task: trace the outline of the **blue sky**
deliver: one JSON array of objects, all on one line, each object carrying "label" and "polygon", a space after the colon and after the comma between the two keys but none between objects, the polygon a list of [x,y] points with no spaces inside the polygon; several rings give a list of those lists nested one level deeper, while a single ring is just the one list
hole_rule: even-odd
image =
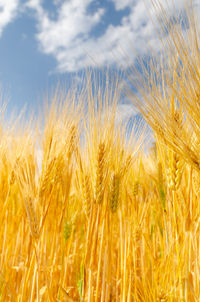
[{"label": "blue sky", "polygon": [[[77,73],[88,67],[120,67],[123,62],[123,52],[130,58],[126,61],[132,63],[140,55],[146,54],[150,45],[154,51],[159,52],[160,44],[149,16],[150,11],[149,0],[27,0],[0,0],[0,82],[3,99],[8,100],[8,113],[15,109],[19,112],[26,104],[27,111],[36,110],[40,106],[48,92],[55,88],[58,82],[67,82],[69,78],[77,78]],[[175,0],[175,6],[179,9],[183,7],[184,0]],[[199,8],[200,0],[194,0],[194,4]],[[168,5],[172,10],[172,3],[168,0]],[[162,3],[165,7],[166,0],[161,0]]]}]

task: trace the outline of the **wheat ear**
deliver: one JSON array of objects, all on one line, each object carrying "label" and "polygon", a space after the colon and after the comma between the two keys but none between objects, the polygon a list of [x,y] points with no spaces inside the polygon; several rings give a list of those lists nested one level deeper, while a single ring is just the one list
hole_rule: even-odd
[{"label": "wheat ear", "polygon": [[105,145],[104,143],[100,143],[99,145],[98,152],[97,161],[96,178],[95,194],[96,198],[96,202],[100,204],[103,202],[104,190],[103,182],[104,178],[104,172],[105,154]]},{"label": "wheat ear", "polygon": [[91,217],[90,216],[91,204],[91,187],[90,182],[89,175],[85,175],[83,179],[83,198],[84,208],[87,218]]},{"label": "wheat ear", "polygon": [[72,125],[70,130],[69,137],[69,147],[67,155],[68,160],[70,160],[72,155],[75,148],[75,144],[76,138],[77,129],[76,129],[75,125]]},{"label": "wheat ear", "polygon": [[31,232],[32,236],[37,239],[39,236],[39,227],[38,222],[35,211],[33,203],[31,198],[29,197],[28,196],[25,200],[25,205],[28,219]]},{"label": "wheat ear", "polygon": [[168,172],[169,184],[169,188],[170,188],[175,191],[176,190],[179,188],[181,182],[183,166],[183,162],[180,157],[176,152],[170,150],[169,153],[169,168]]},{"label": "wheat ear", "polygon": [[120,185],[120,174],[116,173],[113,173],[111,181],[110,195],[109,198],[109,205],[112,213],[115,213],[117,211],[119,204]]},{"label": "wheat ear", "polygon": [[199,173],[195,170],[193,168],[192,175],[192,181],[193,189],[197,197],[199,195],[200,191],[200,178]]}]

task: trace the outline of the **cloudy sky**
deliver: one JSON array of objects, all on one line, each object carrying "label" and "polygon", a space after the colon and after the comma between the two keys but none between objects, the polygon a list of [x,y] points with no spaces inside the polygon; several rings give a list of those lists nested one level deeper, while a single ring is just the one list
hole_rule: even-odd
[{"label": "cloudy sky", "polygon": [[[105,66],[116,67],[122,63],[124,54],[126,54],[129,62],[133,62],[138,55],[145,54],[150,45],[153,50],[159,51],[159,43],[150,16],[150,0],[0,0],[0,82],[3,98],[9,100],[8,110],[15,108],[21,110],[26,103],[28,110],[37,108],[48,91],[60,81],[66,81],[87,67],[94,66],[100,68]],[[184,0],[174,0],[177,9],[183,8]],[[196,7],[200,6],[200,0],[194,0]],[[172,2],[168,1],[169,7],[173,13]],[[166,0],[161,0],[165,7]]]}]

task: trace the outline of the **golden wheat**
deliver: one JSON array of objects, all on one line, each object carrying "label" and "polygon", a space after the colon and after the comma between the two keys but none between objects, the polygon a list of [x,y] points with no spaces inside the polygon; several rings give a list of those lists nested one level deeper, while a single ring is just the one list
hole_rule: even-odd
[{"label": "golden wheat", "polygon": [[[200,205],[199,201],[200,187],[200,160],[199,67],[199,33],[189,14],[189,31],[183,35],[180,28],[170,29],[165,42],[169,41],[167,50],[169,57],[166,62],[157,58],[160,63],[160,71],[156,69],[155,62],[150,63],[150,73],[142,83],[139,92],[131,93],[132,87],[127,88],[127,98],[135,103],[143,116],[152,128],[155,140],[152,148],[140,144],[149,134],[138,121],[138,116],[134,119],[135,124],[131,132],[128,121],[119,122],[117,112],[121,96],[118,86],[119,82],[108,78],[100,84],[100,80],[90,73],[86,79],[83,89],[79,94],[73,91],[62,98],[57,92],[50,108],[47,107],[40,123],[22,125],[9,129],[1,126],[0,166],[0,301],[38,302],[55,301],[87,301],[94,302],[121,301],[125,302],[186,301],[200,301],[200,295],[200,217]],[[167,13],[163,11],[163,21],[167,22]]]}]

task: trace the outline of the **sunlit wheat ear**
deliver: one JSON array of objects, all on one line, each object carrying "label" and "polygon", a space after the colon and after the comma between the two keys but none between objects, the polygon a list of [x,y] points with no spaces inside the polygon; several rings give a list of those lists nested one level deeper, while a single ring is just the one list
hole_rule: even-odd
[{"label": "sunlit wheat ear", "polygon": [[192,173],[192,181],[193,189],[197,197],[199,195],[200,191],[200,177],[199,173],[195,170],[193,170]]},{"label": "sunlit wheat ear", "polygon": [[[179,188],[182,176],[183,166],[184,163],[182,158],[181,158],[179,154],[173,150],[168,149],[168,185],[171,190],[176,190]],[[172,123],[174,123],[173,131],[174,135],[175,138],[176,136],[176,132],[181,133],[183,129],[183,118],[180,110],[175,109],[173,113],[173,109],[172,111]]]},{"label": "sunlit wheat ear", "polygon": [[64,225],[64,238],[66,242],[70,237],[72,232],[72,222],[66,221]]},{"label": "sunlit wheat ear", "polygon": [[120,173],[121,176],[125,176],[124,175],[129,169],[133,161],[133,159],[132,155],[128,155],[124,162],[124,163],[121,168]]},{"label": "sunlit wheat ear", "polygon": [[31,197],[27,197],[25,200],[25,205],[28,219],[31,232],[32,236],[37,239],[38,237],[39,239],[39,227],[38,222],[35,211],[33,203]]},{"label": "sunlit wheat ear", "polygon": [[17,168],[18,163],[19,161],[19,157],[17,157],[14,165],[12,170],[11,171],[9,178],[9,185],[11,185],[11,186],[15,183],[16,179],[15,171]]},{"label": "sunlit wheat ear", "polygon": [[90,217],[90,213],[92,200],[91,187],[89,175],[85,175],[83,180],[83,196],[84,210],[86,214],[87,219],[88,218]]},{"label": "sunlit wheat ear", "polygon": [[15,175],[14,170],[12,170],[10,175],[9,178],[9,185],[11,185],[12,186],[15,182]]},{"label": "sunlit wheat ear", "polygon": [[139,182],[137,179],[134,183],[133,188],[133,196],[137,196],[139,192]]},{"label": "sunlit wheat ear", "polygon": [[168,185],[171,190],[177,190],[179,187],[181,182],[183,167],[183,161],[179,155],[175,152],[171,150],[170,149],[168,153],[169,157],[169,161],[168,178]]},{"label": "sunlit wheat ear", "polygon": [[160,162],[158,164],[158,185],[162,187],[163,187],[163,175],[162,166]]},{"label": "sunlit wheat ear", "polygon": [[156,301],[157,302],[167,302],[169,298],[167,294],[164,293],[163,289],[161,289],[158,294]]},{"label": "sunlit wheat ear", "polygon": [[40,198],[44,194],[46,189],[48,188],[52,181],[51,176],[52,178],[52,172],[56,163],[56,157],[54,157],[48,164],[46,170],[45,169],[44,173],[41,177],[40,192],[39,191]]},{"label": "sunlit wheat ear", "polygon": [[68,147],[69,145],[67,156],[68,160],[70,160],[73,152],[75,148],[75,144],[76,140],[77,129],[75,125],[72,125],[70,130],[69,137],[69,142]]},{"label": "sunlit wheat ear", "polygon": [[163,172],[162,165],[159,161],[158,166],[158,186],[159,194],[162,204],[163,209],[165,209],[165,194],[164,181]]},{"label": "sunlit wheat ear", "polygon": [[113,174],[111,178],[110,190],[109,197],[109,205],[112,213],[115,213],[117,211],[119,204],[120,186],[120,174],[118,173],[113,173]]},{"label": "sunlit wheat ear", "polygon": [[95,192],[96,202],[100,204],[103,202],[104,192],[104,179],[105,175],[104,174],[105,156],[105,145],[104,143],[100,143],[99,145],[97,157],[97,161],[96,176]]}]

